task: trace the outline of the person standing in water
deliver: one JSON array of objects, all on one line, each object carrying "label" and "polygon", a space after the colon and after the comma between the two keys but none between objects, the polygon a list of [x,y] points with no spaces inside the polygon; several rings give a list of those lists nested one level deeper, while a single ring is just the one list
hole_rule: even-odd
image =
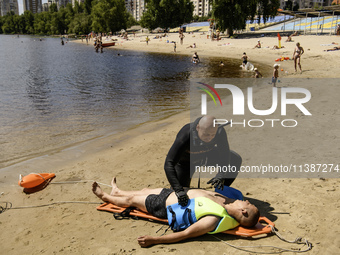
[{"label": "person standing in water", "polygon": [[276,83],[278,79],[279,74],[278,70],[279,66],[279,64],[274,64],[273,68],[274,67],[272,79],[272,83],[274,87],[276,87]]},{"label": "person standing in water", "polygon": [[248,55],[247,57],[246,52],[244,52],[242,57],[240,58],[243,60],[242,65],[244,69],[245,67],[248,62]]}]

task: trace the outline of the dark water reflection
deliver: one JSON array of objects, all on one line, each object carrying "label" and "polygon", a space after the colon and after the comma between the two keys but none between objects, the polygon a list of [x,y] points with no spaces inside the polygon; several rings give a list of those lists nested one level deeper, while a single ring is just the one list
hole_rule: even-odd
[{"label": "dark water reflection", "polygon": [[76,143],[111,133],[119,132],[141,123],[170,115],[189,108],[189,83],[191,78],[208,77],[250,77],[250,73],[241,71],[239,61],[229,60],[224,60],[226,65],[222,68],[218,65],[220,59],[207,58],[199,65],[192,64],[189,56],[180,56],[173,54],[156,54],[140,52],[120,51],[116,49],[105,49],[103,53],[96,53],[91,46],[67,42],[63,47],[58,38],[43,38],[41,42],[39,38],[24,36],[17,37],[13,36],[0,35],[0,117],[1,121],[0,130],[0,168],[4,166],[53,151],[58,148],[69,146]]}]

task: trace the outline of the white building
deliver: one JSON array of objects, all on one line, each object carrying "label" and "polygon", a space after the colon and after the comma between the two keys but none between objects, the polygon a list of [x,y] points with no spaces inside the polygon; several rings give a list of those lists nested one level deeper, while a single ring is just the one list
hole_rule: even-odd
[{"label": "white building", "polygon": [[59,0],[60,4],[61,5],[66,6],[68,2],[71,2],[72,3],[72,7],[76,6],[75,5],[75,2],[77,1],[79,4],[84,3],[84,0],[63,0]]},{"label": "white building", "polygon": [[[132,14],[133,17],[138,21],[140,20],[146,8],[145,0],[125,0],[125,5],[128,12]],[[209,0],[192,0],[190,1],[194,4],[194,8],[193,15],[196,15],[200,17],[204,16],[208,16],[209,12],[212,10],[212,6],[209,2]]]},{"label": "white building", "polygon": [[40,13],[42,9],[42,0],[23,0],[23,4],[24,10],[25,11],[27,10],[32,12],[33,14]]},{"label": "white building", "polygon": [[[43,4],[42,7],[42,11],[49,11],[49,9],[52,4],[56,4],[57,6],[58,11],[63,5],[65,8],[68,3],[73,3],[72,4],[73,8],[74,6],[74,0],[71,2],[71,0],[48,0],[48,2]],[[82,2],[83,2],[83,0],[79,0]]]},{"label": "white building", "polygon": [[128,12],[132,14],[132,16],[137,20],[135,21],[140,21],[141,18],[146,8],[145,7],[145,1],[143,0],[125,0],[125,5]]},{"label": "white building", "polygon": [[194,16],[196,15],[200,17],[204,16],[208,16],[209,12],[212,10],[212,6],[209,2],[209,0],[191,0],[192,4],[193,2],[194,8],[193,14]]},{"label": "white building", "polygon": [[[294,7],[296,3],[299,5],[299,9],[312,8],[323,6],[330,6],[332,2],[332,0],[292,0],[290,1],[294,4],[292,6]],[[283,9],[288,1],[289,0],[280,0],[280,8]]]}]

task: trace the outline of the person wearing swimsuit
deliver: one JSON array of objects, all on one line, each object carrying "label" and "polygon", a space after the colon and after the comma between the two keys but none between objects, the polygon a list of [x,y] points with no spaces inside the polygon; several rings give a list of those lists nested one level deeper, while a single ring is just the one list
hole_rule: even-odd
[{"label": "person wearing swimsuit", "polygon": [[195,52],[192,58],[192,62],[195,63],[195,64],[200,62],[199,56],[198,56],[197,52]]},{"label": "person wearing swimsuit", "polygon": [[243,59],[242,66],[245,67],[248,61],[247,62],[248,58],[248,57],[244,51],[242,58],[241,57],[242,61]]},{"label": "person wearing swimsuit", "polygon": [[301,55],[304,53],[304,49],[300,46],[300,43],[296,43],[296,47],[294,51],[293,56],[294,62],[295,72],[297,72],[297,63],[300,69],[300,72],[302,72],[300,60],[301,59]]}]

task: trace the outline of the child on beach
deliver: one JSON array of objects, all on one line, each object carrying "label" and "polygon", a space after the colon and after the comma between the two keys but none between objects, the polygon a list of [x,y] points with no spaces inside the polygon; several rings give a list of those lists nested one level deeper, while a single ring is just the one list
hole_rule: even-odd
[{"label": "child on beach", "polygon": [[243,60],[242,64],[243,68],[245,67],[248,61],[247,62],[248,58],[248,55],[247,57],[246,52],[244,52],[242,57],[240,58]]},{"label": "child on beach", "polygon": [[279,75],[277,74],[279,74],[278,70],[279,66],[279,64],[274,64],[274,69],[273,73],[272,82],[273,86],[276,87],[276,83]]},{"label": "child on beach", "polygon": [[254,68],[254,73],[255,71],[254,76],[254,78],[260,78],[261,77],[262,78],[263,77],[261,73],[259,72],[257,68]]}]

